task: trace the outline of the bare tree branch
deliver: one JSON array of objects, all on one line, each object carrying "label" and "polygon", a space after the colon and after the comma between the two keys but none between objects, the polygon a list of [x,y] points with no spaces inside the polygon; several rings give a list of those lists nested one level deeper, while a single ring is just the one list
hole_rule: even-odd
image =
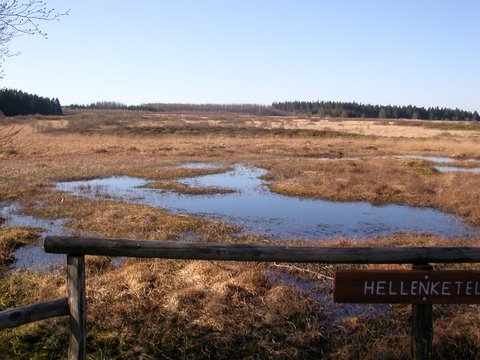
[{"label": "bare tree branch", "polygon": [[47,34],[40,29],[40,24],[47,21],[57,21],[63,16],[67,15],[69,11],[62,12],[58,11],[53,8],[48,8],[46,2],[39,0],[28,0],[24,1],[12,0],[0,0],[0,69],[5,58],[16,54],[9,53],[9,45],[13,38],[20,35],[39,35],[46,38]]}]

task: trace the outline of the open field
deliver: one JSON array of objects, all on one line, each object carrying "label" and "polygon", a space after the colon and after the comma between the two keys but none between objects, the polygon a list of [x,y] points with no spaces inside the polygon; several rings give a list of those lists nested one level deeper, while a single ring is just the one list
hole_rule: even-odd
[{"label": "open field", "polygon": [[[163,209],[111,199],[100,192],[95,200],[60,192],[54,188],[55,182],[126,175],[151,179],[160,190],[191,194],[215,193],[229,190],[222,188],[187,187],[175,181],[182,178],[222,172],[239,163],[266,169],[270,190],[280,194],[343,201],[366,201],[376,204],[405,204],[417,207],[430,207],[459,216],[473,226],[480,226],[480,174],[466,172],[442,173],[432,168],[432,160],[397,157],[393,155],[452,157],[450,165],[473,167],[480,158],[480,127],[478,123],[426,121],[332,120],[309,117],[264,117],[228,114],[182,114],[93,111],[73,113],[64,117],[21,117],[1,119],[0,134],[7,134],[11,126],[20,131],[10,143],[0,148],[0,201],[19,202],[23,214],[53,220],[62,218],[69,229],[97,236],[147,239],[268,243],[276,240],[258,235],[238,235],[238,227],[217,220],[169,212]],[[284,268],[280,265],[127,259],[120,267],[107,258],[89,257],[87,268],[88,324],[89,330],[88,351],[92,359],[125,358],[262,358],[409,359],[410,306],[393,305],[371,316],[341,311],[327,300],[311,296],[287,284],[275,282],[273,274],[283,273],[304,280],[316,280],[332,276],[335,267],[319,264]],[[63,296],[66,292],[64,271],[47,273],[32,271],[8,272],[14,249],[35,241],[42,232],[38,229],[0,226],[0,310]],[[478,341],[480,317],[477,305],[434,306],[435,317],[434,359],[478,359],[480,352]],[[68,322],[64,319],[46,321],[0,332],[0,353],[12,359],[53,359],[66,357]],[[314,246],[337,245],[341,246],[480,245],[480,238],[447,238],[426,234],[399,234],[358,240],[341,236],[317,243],[283,239],[284,243]],[[195,162],[218,164],[213,168],[188,168],[180,165]],[[325,281],[318,280],[317,294],[332,292]],[[452,268],[478,267],[453,265]]]}]

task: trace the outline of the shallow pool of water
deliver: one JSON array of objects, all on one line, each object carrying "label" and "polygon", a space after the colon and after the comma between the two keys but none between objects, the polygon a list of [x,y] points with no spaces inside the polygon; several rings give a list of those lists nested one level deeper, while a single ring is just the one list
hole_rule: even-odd
[{"label": "shallow pool of water", "polygon": [[32,271],[47,271],[66,264],[66,256],[61,254],[55,254],[45,253],[43,249],[43,237],[49,235],[74,235],[73,231],[63,226],[64,219],[50,220],[42,219],[26,215],[19,214],[20,206],[15,203],[4,203],[0,208],[0,214],[5,220],[1,227],[31,227],[43,229],[41,238],[38,242],[18,248],[14,253],[15,261],[12,266],[13,271],[29,270]]},{"label": "shallow pool of water", "polygon": [[362,159],[359,157],[349,157],[335,158],[322,157],[318,158],[313,158],[313,159],[321,161],[354,161]]},{"label": "shallow pool of water", "polygon": [[480,173],[480,167],[472,168],[457,167],[451,166],[433,166],[433,168],[434,168],[440,172],[444,173],[453,172],[467,172]]},{"label": "shallow pool of water", "polygon": [[119,200],[165,208],[175,213],[183,213],[204,216],[232,223],[244,227],[248,233],[261,234],[281,239],[320,240],[338,236],[361,238],[370,236],[391,235],[398,232],[421,232],[432,233],[444,236],[465,236],[480,235],[480,230],[470,226],[457,217],[433,209],[394,205],[374,206],[366,202],[337,202],[280,195],[269,191],[267,184],[259,178],[265,174],[266,170],[237,165],[232,170],[224,173],[181,179],[183,183],[195,186],[216,186],[234,189],[236,193],[209,195],[187,195],[142,188],[149,180],[130,177],[118,177],[57,183],[57,189],[73,194],[95,198],[99,188],[104,193]]},{"label": "shallow pool of water", "polygon": [[6,219],[2,226],[7,227],[26,227],[41,228],[45,230],[44,233],[47,235],[62,235],[65,233],[65,229],[63,225],[64,221],[63,219],[52,220],[42,219],[27,215],[22,215],[20,212],[20,206],[16,203],[4,203],[0,208],[0,216]]},{"label": "shallow pool of water", "polygon": [[395,159],[396,158],[417,159],[431,161],[431,162],[440,163],[451,163],[459,161],[471,162],[473,163],[480,162],[480,160],[474,159],[463,159],[465,160],[448,157],[432,156],[414,155],[394,155]]},{"label": "shallow pool of water", "polygon": [[425,160],[437,163],[451,163],[457,161],[456,159],[448,157],[431,156],[413,155],[396,155],[393,157],[397,158],[414,159],[416,159]]},{"label": "shallow pool of water", "polygon": [[199,162],[187,162],[185,163],[184,163],[168,165],[162,166],[165,168],[173,168],[194,169],[209,169],[207,170],[214,169],[219,169],[223,166],[219,163]]},{"label": "shallow pool of water", "polygon": [[221,165],[213,163],[197,162],[191,162],[182,164],[181,165],[180,167],[188,169],[214,169],[221,168]]}]

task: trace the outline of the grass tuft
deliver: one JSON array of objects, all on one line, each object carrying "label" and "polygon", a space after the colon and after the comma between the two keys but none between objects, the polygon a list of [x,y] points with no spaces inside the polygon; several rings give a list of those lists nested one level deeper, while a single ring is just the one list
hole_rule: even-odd
[{"label": "grass tuft", "polygon": [[14,259],[14,251],[19,247],[29,244],[33,243],[39,240],[38,229],[30,228],[8,228],[0,227],[0,269],[1,265],[5,265],[11,263]]},{"label": "grass tuft", "polygon": [[154,183],[149,183],[143,186],[145,188],[155,189],[173,192],[181,194],[192,195],[206,195],[225,194],[234,193],[236,190],[221,187],[209,186],[191,186],[183,183],[177,182],[152,182]]}]

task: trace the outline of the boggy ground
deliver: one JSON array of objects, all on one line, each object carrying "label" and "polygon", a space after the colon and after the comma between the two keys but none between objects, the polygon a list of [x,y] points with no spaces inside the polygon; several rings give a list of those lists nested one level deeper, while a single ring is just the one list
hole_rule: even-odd
[{"label": "boggy ground", "polygon": [[[377,203],[400,203],[438,208],[461,216],[474,225],[480,225],[480,175],[469,173],[442,174],[434,171],[428,161],[411,159],[391,159],[393,154],[451,156],[461,161],[480,158],[480,130],[476,124],[435,122],[337,121],[313,118],[265,117],[225,114],[159,114],[123,112],[73,113],[62,118],[28,117],[3,120],[0,131],[7,131],[12,123],[20,132],[11,143],[1,147],[0,200],[19,201],[24,212],[49,219],[66,218],[68,226],[99,236],[175,240],[239,242],[269,242],[262,237],[234,236],[238,229],[215,221],[169,213],[160,209],[114,201],[99,194],[99,200],[95,201],[59,193],[52,186],[55,181],[123,175],[140,176],[160,181],[221,171],[238,162],[267,168],[272,190],[288,194],[342,200],[365,200]],[[91,359],[124,358],[266,358],[403,359],[409,357],[410,306],[391,306],[389,311],[370,317],[346,316],[333,320],[330,306],[293,288],[272,282],[267,274],[284,270],[274,265],[247,263],[128,259],[121,267],[104,257],[87,257],[88,351]],[[7,272],[14,248],[38,240],[40,229],[0,227],[0,310],[51,299],[66,295],[65,273]],[[435,306],[434,359],[475,359],[479,357],[479,318],[477,305]],[[0,353],[7,358],[56,359],[66,356],[68,327],[67,319],[55,319],[0,332]],[[400,234],[396,236],[353,242],[348,239],[336,239],[307,246],[335,246],[479,245],[480,239],[444,239],[427,235]],[[335,267],[318,265],[288,267],[295,276],[317,278],[315,274],[332,275]],[[176,166],[191,161],[213,162],[224,166],[219,169],[193,169]],[[440,264],[436,267],[462,268],[467,266]],[[325,158],[354,158],[342,161],[318,160]]]}]

